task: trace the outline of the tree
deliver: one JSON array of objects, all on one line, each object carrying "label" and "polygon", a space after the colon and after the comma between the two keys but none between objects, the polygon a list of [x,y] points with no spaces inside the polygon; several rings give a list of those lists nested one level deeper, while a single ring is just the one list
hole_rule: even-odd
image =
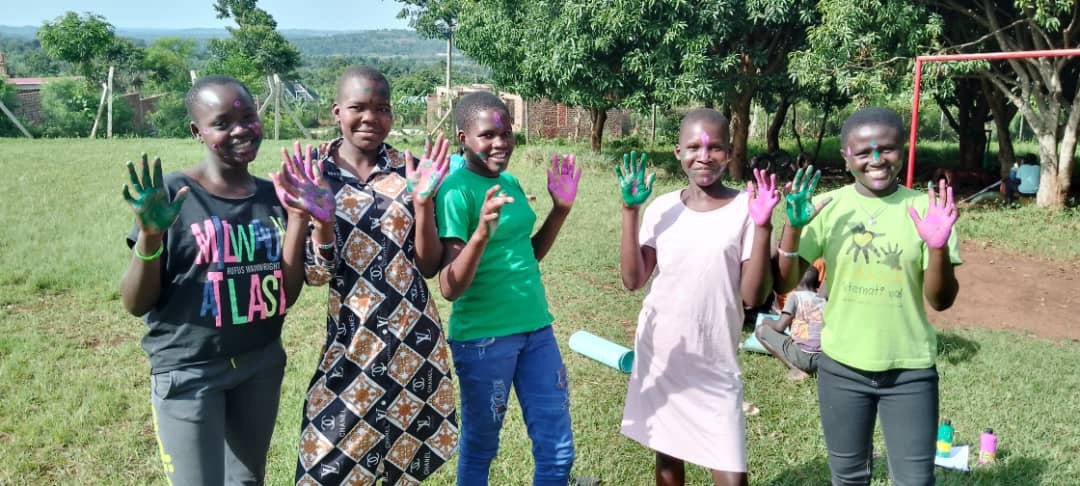
[{"label": "tree", "polygon": [[[1080,3],[1061,0],[1015,0],[1007,2],[945,0],[910,2],[899,0],[875,0],[869,7],[866,1],[844,0],[824,0],[819,4],[824,21],[810,32],[810,47],[791,58],[800,77],[830,76],[842,81],[842,86],[851,93],[873,92],[900,79],[908,80],[911,58],[918,54],[979,52],[984,50],[1013,51],[1076,48],[1080,43]],[[995,97],[1007,99],[1028,121],[1039,144],[1042,173],[1037,203],[1045,207],[1064,207],[1074,168],[1080,117],[1080,59],[1061,57],[1018,59],[989,63],[971,63],[956,71],[975,72],[995,91],[990,96],[992,111]],[[978,28],[944,30],[945,18],[964,18]]]},{"label": "tree", "polygon": [[208,46],[211,56],[207,71],[230,75],[240,80],[252,88],[262,85],[264,76],[276,73],[287,79],[300,63],[300,52],[276,30],[276,21],[264,10],[257,7],[257,0],[217,0],[214,6],[218,19],[231,18],[237,23],[237,27],[227,27],[232,37],[228,39],[211,39]]},{"label": "tree", "polygon": [[[0,100],[9,110],[13,110],[17,107],[16,91],[15,87],[6,83],[2,76],[0,79]],[[0,112],[0,137],[18,136],[22,135],[15,124],[4,114]]]},{"label": "tree", "polygon": [[446,61],[445,82],[448,88],[451,87],[452,57],[455,31],[457,30],[461,7],[460,0],[398,0],[405,5],[396,17],[400,19],[408,18],[410,27],[414,28],[420,35],[432,39],[445,39],[447,43],[446,48]]},{"label": "tree", "polygon": [[52,57],[69,62],[76,66],[78,73],[90,81],[98,82],[105,77],[95,66],[95,61],[104,57],[115,41],[114,27],[98,14],[86,13],[84,17],[69,11],[65,15],[58,17],[52,22],[46,22],[36,33],[44,50]]},{"label": "tree", "polygon": [[155,40],[145,51],[145,56],[142,62],[142,69],[152,86],[162,91],[175,92],[185,92],[190,83],[189,76],[190,61],[196,48],[195,40],[170,37],[163,37]]}]

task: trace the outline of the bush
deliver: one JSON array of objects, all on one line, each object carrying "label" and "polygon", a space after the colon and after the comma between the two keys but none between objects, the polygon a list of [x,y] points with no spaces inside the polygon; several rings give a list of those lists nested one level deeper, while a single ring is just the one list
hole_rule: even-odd
[{"label": "bush", "polygon": [[[16,97],[16,91],[14,87],[5,83],[3,79],[0,79],[0,100],[7,106],[9,110],[14,111],[16,107],[17,98]],[[13,122],[5,115],[0,116],[0,137],[8,137],[21,136],[21,133]]]},{"label": "bush", "polygon": [[191,136],[188,117],[182,94],[174,93],[169,93],[158,100],[153,112],[147,116],[153,134],[158,137],[177,138],[187,138]]},{"label": "bush", "polygon": [[[44,119],[40,127],[42,135],[46,137],[84,137],[89,135],[98,108],[99,94],[91,90],[87,84],[73,80],[61,80],[48,83],[42,87],[41,102]],[[121,98],[114,95],[113,104],[113,135],[132,133],[133,110],[128,103]],[[99,125],[99,135],[103,135],[106,124],[106,114],[103,112]]]}]

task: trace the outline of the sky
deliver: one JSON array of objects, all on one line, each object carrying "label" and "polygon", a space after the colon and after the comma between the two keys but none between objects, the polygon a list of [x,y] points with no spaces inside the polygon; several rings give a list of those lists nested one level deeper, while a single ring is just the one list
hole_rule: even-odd
[{"label": "sky", "polygon": [[[223,27],[232,23],[215,17],[212,0],[98,0],[92,3],[81,0],[32,0],[20,2],[17,8],[11,8],[17,0],[0,0],[5,5],[0,20],[0,25],[13,26],[40,26],[43,22],[52,20],[68,11],[97,13],[116,28],[160,28],[171,29]],[[277,21],[279,29],[356,30],[394,28],[408,28],[407,21],[395,18],[403,4],[389,0],[260,0],[257,5],[266,11]]]}]

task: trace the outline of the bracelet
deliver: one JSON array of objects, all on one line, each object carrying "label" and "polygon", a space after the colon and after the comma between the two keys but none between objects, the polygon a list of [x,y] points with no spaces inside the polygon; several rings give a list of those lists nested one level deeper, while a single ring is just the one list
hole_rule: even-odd
[{"label": "bracelet", "polygon": [[159,258],[163,253],[164,247],[164,243],[162,242],[157,251],[150,255],[142,255],[138,250],[136,245],[132,247],[133,252],[136,257],[145,262],[153,261]]},{"label": "bracelet", "polygon": [[318,250],[322,250],[329,251],[334,249],[335,248],[335,244],[333,242],[329,243],[317,243],[313,240],[313,244],[315,245]]},{"label": "bracelet", "polygon": [[793,252],[788,252],[784,250],[778,245],[777,250],[780,256],[787,258],[797,258],[800,256],[797,250]]}]

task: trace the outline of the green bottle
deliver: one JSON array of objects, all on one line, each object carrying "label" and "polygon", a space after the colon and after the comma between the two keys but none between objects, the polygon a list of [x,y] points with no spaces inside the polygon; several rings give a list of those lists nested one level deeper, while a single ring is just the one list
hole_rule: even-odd
[{"label": "green bottle", "polygon": [[941,457],[950,457],[954,436],[954,430],[950,420],[947,419],[942,422],[938,429],[937,436],[937,455]]}]

